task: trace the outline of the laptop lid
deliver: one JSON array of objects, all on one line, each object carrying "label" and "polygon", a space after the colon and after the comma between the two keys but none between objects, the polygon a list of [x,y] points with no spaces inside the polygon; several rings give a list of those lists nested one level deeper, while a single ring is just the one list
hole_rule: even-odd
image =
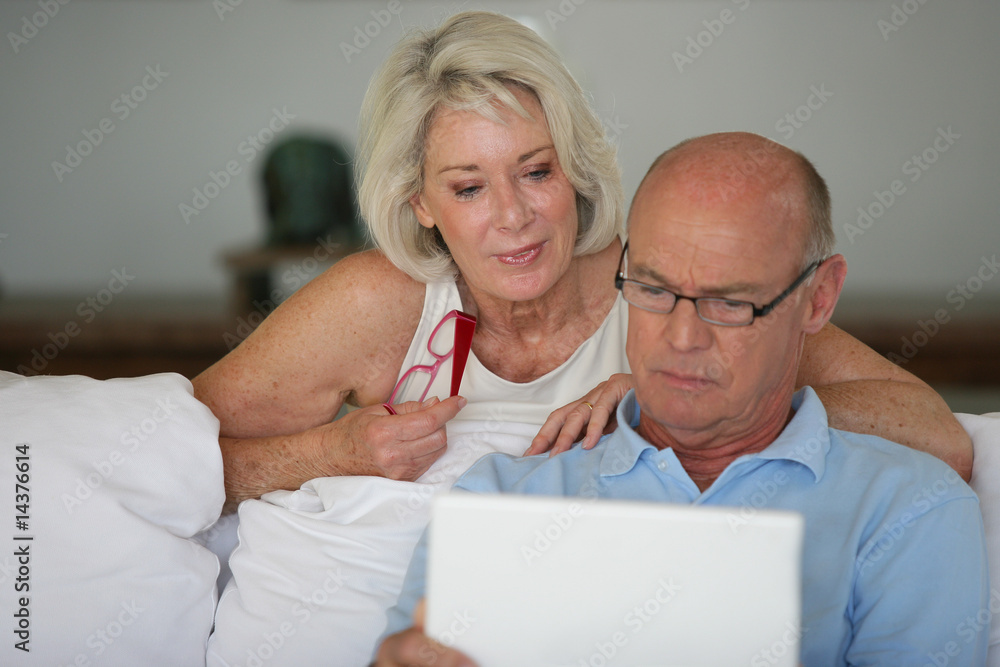
[{"label": "laptop lid", "polygon": [[462,650],[484,667],[519,665],[588,667],[643,666],[798,665],[801,604],[800,566],[804,520],[796,513],[755,510],[751,516],[741,509],[577,498],[477,494],[454,492],[435,497],[429,541],[426,632],[443,644]]}]

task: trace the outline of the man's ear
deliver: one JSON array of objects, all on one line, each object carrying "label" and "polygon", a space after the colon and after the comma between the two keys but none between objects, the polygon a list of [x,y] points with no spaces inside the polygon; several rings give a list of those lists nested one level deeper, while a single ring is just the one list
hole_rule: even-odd
[{"label": "man's ear", "polygon": [[835,254],[827,259],[816,271],[809,289],[809,302],[803,329],[806,334],[818,333],[831,317],[843,286],[847,271],[846,259],[840,254]]},{"label": "man's ear", "polygon": [[424,202],[422,193],[418,193],[410,197],[409,202],[411,207],[415,214],[420,225],[426,228],[431,229],[435,227],[434,219]]}]

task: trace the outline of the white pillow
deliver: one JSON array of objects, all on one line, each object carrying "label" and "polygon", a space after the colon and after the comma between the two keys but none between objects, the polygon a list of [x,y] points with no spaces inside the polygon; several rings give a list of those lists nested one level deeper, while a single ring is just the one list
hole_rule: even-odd
[{"label": "white pillow", "polygon": [[1000,667],[1000,412],[981,415],[976,415],[956,413],[956,417],[972,438],[974,450],[973,470],[970,484],[979,497],[984,523],[991,584],[990,605],[991,623],[988,662],[992,667]]},{"label": "white pillow", "polygon": [[211,667],[231,667],[253,665],[298,667],[321,664],[330,667],[356,667],[369,664],[378,639],[387,625],[386,613],[397,600],[412,552],[428,521],[430,497],[447,488],[476,460],[492,450],[522,455],[539,426],[493,421],[453,421],[448,424],[448,452],[414,484],[375,477],[320,478],[306,483],[296,492],[279,491],[239,505],[239,542],[230,559],[233,578],[219,600],[215,631],[210,640],[207,663]]},{"label": "white pillow", "polygon": [[194,399],[190,382],[177,374],[99,381],[79,376],[26,378],[0,371],[0,542],[0,605],[6,618],[4,638],[0,645],[0,665],[203,665],[216,597],[217,557],[189,538],[218,519],[224,498],[218,421],[204,405]]}]

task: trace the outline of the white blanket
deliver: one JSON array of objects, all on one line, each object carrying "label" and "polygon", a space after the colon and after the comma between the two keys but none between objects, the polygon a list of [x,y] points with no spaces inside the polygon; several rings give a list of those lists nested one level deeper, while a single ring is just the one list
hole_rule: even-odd
[{"label": "white blanket", "polygon": [[479,457],[495,450],[520,456],[529,445],[539,426],[493,421],[454,421],[448,424],[449,451],[417,482],[407,483],[372,477],[321,478],[308,482],[298,491],[268,493],[261,500],[242,502],[239,511],[239,543],[230,560],[233,577],[222,596],[216,616],[216,627],[209,644],[208,665],[216,667],[300,666],[318,664],[352,667],[369,664],[386,622],[386,611],[395,604],[413,550],[429,519],[429,498],[450,486]]}]

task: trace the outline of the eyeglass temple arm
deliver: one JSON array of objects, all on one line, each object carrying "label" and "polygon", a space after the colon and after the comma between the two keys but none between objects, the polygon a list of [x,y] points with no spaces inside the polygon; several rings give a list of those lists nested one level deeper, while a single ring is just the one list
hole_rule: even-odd
[{"label": "eyeglass temple arm", "polygon": [[452,376],[450,397],[458,395],[464,371],[471,348],[472,340],[477,321],[475,317],[463,312],[458,312],[455,324],[455,339],[452,363]]},{"label": "eyeglass temple arm", "polygon": [[799,277],[796,281],[770,303],[761,308],[754,307],[753,313],[755,318],[765,316],[771,312],[815,271],[825,260],[818,260],[809,266]]}]

